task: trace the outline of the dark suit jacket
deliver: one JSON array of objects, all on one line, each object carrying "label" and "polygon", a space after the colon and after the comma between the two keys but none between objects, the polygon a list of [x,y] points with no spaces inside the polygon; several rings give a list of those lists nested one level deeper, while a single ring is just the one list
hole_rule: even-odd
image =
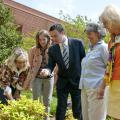
[{"label": "dark suit jacket", "polygon": [[60,89],[64,88],[67,83],[70,82],[72,84],[73,88],[78,88],[79,83],[80,79],[81,71],[81,61],[85,56],[85,52],[82,42],[80,40],[68,38],[69,52],[69,69],[66,70],[66,69],[62,56],[60,48],[61,47],[57,44],[50,47],[48,52],[49,58],[47,68],[52,72],[56,64],[58,65],[58,73],[57,88]]}]

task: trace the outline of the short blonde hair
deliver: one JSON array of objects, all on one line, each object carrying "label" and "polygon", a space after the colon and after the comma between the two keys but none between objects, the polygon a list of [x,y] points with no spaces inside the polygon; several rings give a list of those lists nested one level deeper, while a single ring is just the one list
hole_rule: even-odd
[{"label": "short blonde hair", "polygon": [[[5,62],[5,64],[12,70],[10,71],[15,71],[16,70],[16,66],[15,62],[18,58],[20,56],[23,57],[21,58],[25,60],[25,65],[24,69],[28,69],[29,65],[28,55],[26,51],[22,48],[18,47],[17,47],[15,48],[14,48],[12,52],[10,53],[12,53]],[[21,55],[22,55],[23,56],[21,56]]]},{"label": "short blonde hair", "polygon": [[111,29],[120,29],[120,9],[114,5],[109,5],[107,6],[106,6],[104,10],[100,16],[99,18],[100,20],[107,29],[106,25],[107,23],[107,26]]}]

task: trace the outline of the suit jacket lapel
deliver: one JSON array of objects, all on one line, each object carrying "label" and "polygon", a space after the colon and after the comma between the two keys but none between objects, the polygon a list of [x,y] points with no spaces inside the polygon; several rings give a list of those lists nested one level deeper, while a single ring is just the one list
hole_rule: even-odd
[{"label": "suit jacket lapel", "polygon": [[69,71],[72,67],[73,63],[73,58],[74,60],[73,55],[73,49],[72,42],[69,38],[68,40],[69,50]]}]

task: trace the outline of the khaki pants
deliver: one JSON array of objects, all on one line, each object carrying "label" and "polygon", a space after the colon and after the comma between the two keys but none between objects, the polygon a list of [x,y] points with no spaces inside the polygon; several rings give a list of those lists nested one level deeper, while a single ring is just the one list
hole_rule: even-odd
[{"label": "khaki pants", "polygon": [[105,94],[104,99],[98,100],[97,97],[97,90],[95,89],[83,89],[81,92],[82,106],[82,110],[83,120],[105,120],[106,118],[106,112],[107,114],[106,108],[107,103],[106,105],[106,103],[107,99],[106,101],[106,96]]}]

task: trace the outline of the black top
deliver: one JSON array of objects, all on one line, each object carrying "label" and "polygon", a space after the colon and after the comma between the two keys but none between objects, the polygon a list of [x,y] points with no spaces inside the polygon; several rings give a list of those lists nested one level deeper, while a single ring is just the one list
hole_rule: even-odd
[{"label": "black top", "polygon": [[7,105],[8,104],[7,99],[8,98],[4,95],[4,91],[1,87],[0,90],[0,100],[1,104],[6,104]]}]

